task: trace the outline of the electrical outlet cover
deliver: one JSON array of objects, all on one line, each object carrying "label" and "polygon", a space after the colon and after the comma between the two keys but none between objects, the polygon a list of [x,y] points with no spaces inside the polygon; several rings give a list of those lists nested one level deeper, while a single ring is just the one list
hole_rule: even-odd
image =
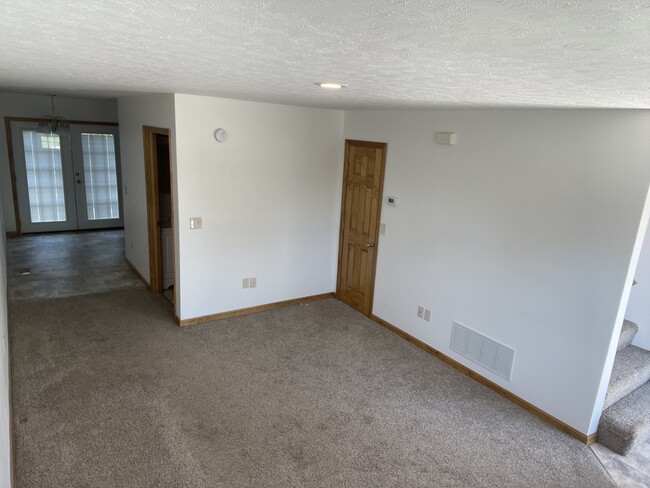
[{"label": "electrical outlet cover", "polygon": [[256,277],[251,277],[249,281],[250,285],[250,288],[256,288],[256,282],[257,284]]},{"label": "electrical outlet cover", "polygon": [[422,306],[418,306],[417,312],[417,316],[420,318],[423,318],[424,312],[424,308]]}]

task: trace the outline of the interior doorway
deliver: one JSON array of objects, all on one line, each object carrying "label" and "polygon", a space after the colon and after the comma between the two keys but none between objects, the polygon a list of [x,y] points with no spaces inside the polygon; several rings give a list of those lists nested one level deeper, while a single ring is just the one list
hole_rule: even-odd
[{"label": "interior doorway", "polygon": [[175,306],[175,258],[173,199],[173,188],[171,167],[170,134],[170,129],[150,127],[144,126],[143,131],[145,167],[149,252],[150,284],[151,291],[165,295]]},{"label": "interior doorway", "polygon": [[384,171],[387,145],[383,143],[346,140],[342,200],[338,273],[336,297],[366,315],[370,315],[372,311],[380,218]]},{"label": "interior doorway", "polygon": [[69,127],[53,133],[44,131],[35,119],[6,118],[17,228],[19,233],[34,233],[123,227],[121,183],[118,128],[116,124],[84,122],[71,122]]}]

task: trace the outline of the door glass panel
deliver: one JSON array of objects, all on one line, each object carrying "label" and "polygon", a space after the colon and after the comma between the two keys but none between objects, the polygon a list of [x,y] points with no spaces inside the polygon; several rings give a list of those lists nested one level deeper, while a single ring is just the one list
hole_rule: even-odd
[{"label": "door glass panel", "polygon": [[66,221],[65,199],[61,157],[60,137],[56,134],[47,134],[35,131],[23,131],[23,137],[29,201],[31,218],[31,223],[58,222]]},{"label": "door glass panel", "polygon": [[119,211],[117,177],[114,136],[111,134],[81,133],[82,143],[87,210],[88,220],[111,219],[119,219]]}]

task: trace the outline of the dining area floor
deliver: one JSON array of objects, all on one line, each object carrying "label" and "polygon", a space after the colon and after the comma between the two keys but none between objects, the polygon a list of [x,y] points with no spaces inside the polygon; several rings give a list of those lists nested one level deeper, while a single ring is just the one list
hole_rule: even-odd
[{"label": "dining area floor", "polygon": [[123,288],[145,286],[125,261],[124,233],[122,229],[25,235],[7,240],[7,265],[8,297],[9,301],[73,296]]}]

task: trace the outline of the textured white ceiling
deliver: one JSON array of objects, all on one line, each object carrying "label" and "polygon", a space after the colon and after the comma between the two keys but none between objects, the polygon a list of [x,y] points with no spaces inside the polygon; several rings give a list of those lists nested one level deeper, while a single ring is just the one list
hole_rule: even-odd
[{"label": "textured white ceiling", "polygon": [[[211,1],[57,0],[0,0],[0,90],[13,90],[108,96],[133,92],[181,92],[316,106],[345,107],[528,106],[603,107],[650,108],[650,1],[601,0],[587,1],[565,0],[347,0],[219,0]],[[315,81],[337,80],[350,86],[341,92],[327,92],[313,85]]]}]

